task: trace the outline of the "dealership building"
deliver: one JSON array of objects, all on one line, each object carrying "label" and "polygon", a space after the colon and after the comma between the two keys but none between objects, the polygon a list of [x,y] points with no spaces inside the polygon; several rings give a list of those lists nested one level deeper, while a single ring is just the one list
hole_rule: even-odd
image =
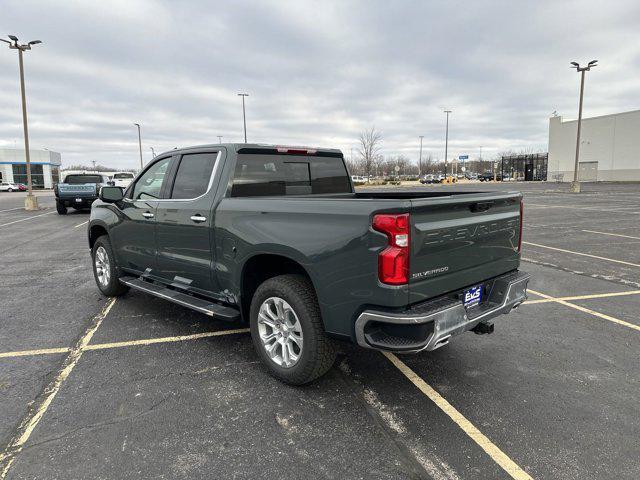
[{"label": "dealership building", "polygon": [[[640,109],[616,114],[587,118],[583,118],[582,122],[578,177],[582,181],[640,181]],[[552,116],[549,125],[548,181],[556,181],[569,182],[573,180],[577,130],[577,120],[564,121],[561,116]]]},{"label": "dealership building", "polygon": [[[59,181],[61,161],[61,153],[45,150],[38,150],[30,149],[30,159],[32,183],[34,188],[53,188],[53,185]],[[0,148],[0,182],[10,182],[27,184],[27,178],[25,154],[25,149],[18,149]]]}]

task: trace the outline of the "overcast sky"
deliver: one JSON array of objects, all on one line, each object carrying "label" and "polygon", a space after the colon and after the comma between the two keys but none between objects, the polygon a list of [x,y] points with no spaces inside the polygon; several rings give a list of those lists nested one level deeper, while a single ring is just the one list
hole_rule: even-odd
[{"label": "overcast sky", "polygon": [[[222,141],[242,141],[242,109],[238,92],[247,92],[248,141],[253,142],[313,145],[341,148],[348,157],[361,131],[374,126],[382,133],[384,155],[404,154],[414,160],[418,156],[419,135],[424,135],[424,154],[444,157],[444,108],[453,110],[450,120],[450,154],[477,156],[482,145],[484,158],[506,149],[547,149],[548,118],[554,110],[566,118],[576,118],[579,78],[568,62],[599,59],[600,65],[586,75],[585,116],[640,109],[640,1],[471,1],[467,2],[313,1],[270,2],[264,1],[84,1],[39,2],[0,0],[0,33],[44,41],[25,55],[31,146],[61,152],[64,164],[97,162],[115,168],[134,167],[139,163],[135,122],[141,123],[145,162],[151,158],[150,146],[158,152],[178,147]],[[0,147],[23,147],[17,54],[0,44]]]}]

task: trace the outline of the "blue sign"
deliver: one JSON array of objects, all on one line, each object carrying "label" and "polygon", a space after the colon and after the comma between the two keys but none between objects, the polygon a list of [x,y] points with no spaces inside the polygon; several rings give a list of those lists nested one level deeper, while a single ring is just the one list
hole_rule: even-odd
[{"label": "blue sign", "polygon": [[459,160],[467,160],[469,158],[468,155],[461,155],[457,158],[459,158]]}]

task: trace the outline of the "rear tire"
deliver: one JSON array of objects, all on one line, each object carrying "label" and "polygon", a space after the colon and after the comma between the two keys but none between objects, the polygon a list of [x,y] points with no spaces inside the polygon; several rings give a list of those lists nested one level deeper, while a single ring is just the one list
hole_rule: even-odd
[{"label": "rear tire", "polygon": [[102,235],[95,242],[92,249],[92,259],[94,278],[99,289],[105,296],[112,297],[122,295],[128,291],[128,287],[119,281],[120,272],[117,266],[108,235]]},{"label": "rear tire", "polygon": [[59,215],[66,215],[67,213],[67,209],[65,205],[61,202],[60,201],[56,201],[56,209]]},{"label": "rear tire", "polygon": [[302,275],[282,275],[267,280],[258,287],[252,299],[250,313],[250,330],[255,349],[263,363],[272,375],[285,383],[293,385],[302,385],[313,381],[325,374],[334,364],[336,357],[335,341],[326,336],[314,288],[310,281]]}]

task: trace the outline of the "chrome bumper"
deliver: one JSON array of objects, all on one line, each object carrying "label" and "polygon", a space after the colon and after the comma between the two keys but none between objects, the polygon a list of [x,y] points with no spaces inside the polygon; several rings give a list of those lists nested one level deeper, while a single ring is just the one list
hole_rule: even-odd
[{"label": "chrome bumper", "polygon": [[484,282],[487,299],[482,304],[468,309],[464,307],[462,300],[455,295],[442,297],[414,306],[405,312],[386,312],[370,310],[363,311],[356,320],[355,331],[357,343],[363,347],[383,350],[405,352],[416,352],[424,350],[434,350],[447,344],[451,337],[473,329],[480,324],[492,325],[491,319],[499,315],[508,313],[527,299],[527,287],[530,275],[524,272],[516,271]]}]

